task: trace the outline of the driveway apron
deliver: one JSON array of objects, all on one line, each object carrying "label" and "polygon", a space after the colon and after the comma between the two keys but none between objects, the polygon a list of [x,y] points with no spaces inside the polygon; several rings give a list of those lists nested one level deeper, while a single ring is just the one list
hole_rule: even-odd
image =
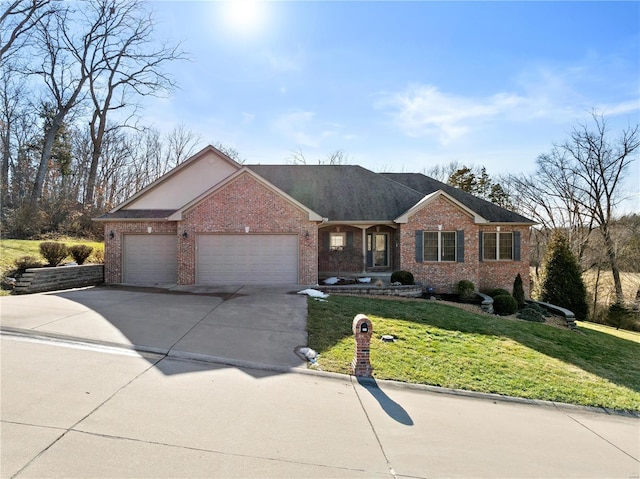
[{"label": "driveway apron", "polygon": [[283,369],[304,366],[294,352],[295,347],[307,344],[306,322],[307,316],[306,297],[295,294],[297,287],[292,285],[276,287],[242,286],[149,288],[127,287],[103,287],[0,298],[0,320],[3,331],[19,333],[23,331],[62,338],[70,338],[110,345],[123,345],[183,358],[211,360],[248,366],[275,366]]}]

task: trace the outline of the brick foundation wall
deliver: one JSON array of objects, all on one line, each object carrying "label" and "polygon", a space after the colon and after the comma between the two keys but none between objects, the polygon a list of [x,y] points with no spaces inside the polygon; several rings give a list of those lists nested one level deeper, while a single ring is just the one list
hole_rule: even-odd
[{"label": "brick foundation wall", "polygon": [[[317,224],[309,220],[308,212],[301,209],[258,181],[250,173],[245,173],[215,192],[184,214],[182,221],[178,222],[177,229],[180,233],[178,240],[178,284],[195,284],[196,253],[195,248],[196,235],[200,233],[229,233],[246,234],[246,227],[249,227],[250,234],[265,234],[274,233],[297,234],[299,243],[298,280],[299,284],[316,284],[318,267],[317,258]],[[181,235],[184,230],[188,233],[186,239]]]},{"label": "brick foundation wall", "polygon": [[[135,233],[144,234],[154,234],[168,233],[177,234],[177,226],[175,222],[155,222],[151,221],[139,222],[106,222],[104,226],[105,238],[105,284],[122,283],[122,253],[123,235]],[[110,238],[110,232],[114,232],[114,238]],[[147,229],[151,227],[151,233]]]}]

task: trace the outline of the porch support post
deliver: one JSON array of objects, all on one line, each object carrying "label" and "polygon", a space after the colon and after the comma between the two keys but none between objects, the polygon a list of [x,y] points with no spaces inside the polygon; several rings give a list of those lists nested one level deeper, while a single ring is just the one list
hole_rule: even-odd
[{"label": "porch support post", "polygon": [[361,227],[362,233],[362,274],[366,273],[367,252],[366,233],[366,227]]}]

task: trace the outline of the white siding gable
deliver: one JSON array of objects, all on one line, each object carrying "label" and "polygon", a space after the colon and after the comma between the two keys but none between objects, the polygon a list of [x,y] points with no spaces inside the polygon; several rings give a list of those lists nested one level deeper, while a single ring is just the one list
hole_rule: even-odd
[{"label": "white siding gable", "polygon": [[162,179],[138,197],[127,204],[121,209],[178,209],[214,186],[237,171],[241,166],[217,155],[214,151],[210,150],[181,169],[176,170],[163,181]]}]

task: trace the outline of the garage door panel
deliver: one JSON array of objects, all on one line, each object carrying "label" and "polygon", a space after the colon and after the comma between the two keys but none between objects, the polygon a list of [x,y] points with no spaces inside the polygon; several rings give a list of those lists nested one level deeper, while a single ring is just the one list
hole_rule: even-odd
[{"label": "garage door panel", "polygon": [[261,284],[266,283],[293,284],[297,283],[298,275],[298,240],[297,235],[197,235],[197,284]]},{"label": "garage door panel", "polygon": [[177,237],[173,235],[131,235],[124,235],[123,246],[123,283],[146,284],[177,283]]}]

